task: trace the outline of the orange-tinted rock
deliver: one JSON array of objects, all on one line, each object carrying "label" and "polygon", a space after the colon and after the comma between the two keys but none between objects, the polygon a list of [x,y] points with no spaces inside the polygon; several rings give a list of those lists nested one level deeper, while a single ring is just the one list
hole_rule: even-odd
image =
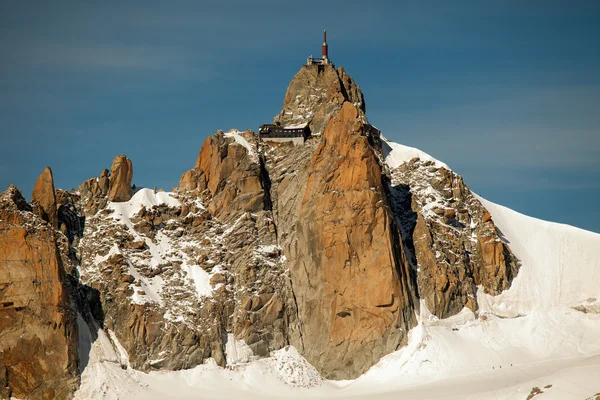
[{"label": "orange-tinted rock", "polygon": [[52,171],[50,167],[46,167],[36,181],[32,194],[32,201],[36,203],[39,207],[35,206],[35,211],[41,218],[50,223],[52,227],[58,229],[57,206]]},{"label": "orange-tinted rock", "polygon": [[187,171],[181,176],[179,183],[179,187],[181,190],[188,191],[198,189],[198,180],[197,171],[195,168]]},{"label": "orange-tinted rock", "polygon": [[412,263],[418,267],[418,293],[428,310],[439,318],[446,318],[459,312],[465,307],[477,311],[477,291],[480,286],[486,293],[496,295],[509,287],[518,270],[518,262],[493,224],[490,214],[464,183],[461,177],[445,167],[433,167],[431,161],[424,161],[417,158],[401,165],[392,172],[393,197],[397,199],[393,206],[399,220],[403,221],[404,229],[403,238],[409,248],[414,248]]},{"label": "orange-tinted rock", "polygon": [[[330,120],[325,130],[324,138],[312,159],[300,209],[300,218],[296,226],[297,241],[286,253],[290,263],[291,276],[298,307],[303,344],[302,354],[325,376],[336,379],[356,378],[378,361],[380,357],[394,350],[402,343],[409,328],[415,323],[413,315],[413,297],[408,276],[408,266],[402,253],[385,195],[380,166],[366,136],[358,111],[351,103],[345,103],[339,114]],[[302,343],[293,343],[301,349]]]},{"label": "orange-tinted rock", "polygon": [[111,172],[109,181],[108,200],[116,202],[122,202],[130,200],[132,196],[132,190],[131,183],[133,175],[132,161],[123,155],[118,155],[113,161],[111,168]]},{"label": "orange-tinted rock", "polygon": [[491,221],[492,219],[491,215],[489,211],[487,211],[484,215],[482,219],[482,222],[485,223]]},{"label": "orange-tinted rock", "polygon": [[53,229],[41,223],[32,213],[18,211],[23,209],[15,199],[21,196],[15,188],[11,187],[0,198],[0,307],[0,360],[6,373],[8,387],[15,398],[46,399],[59,399],[70,398],[78,383],[77,370],[77,329],[69,298],[65,288],[66,279],[55,241]]},{"label": "orange-tinted rock", "polygon": [[[207,188],[212,197],[208,210],[215,215],[222,215],[231,214],[240,211],[256,211],[265,208],[265,191],[261,173],[260,163],[249,155],[247,149],[220,131],[205,140],[199,154],[194,168],[184,173],[180,180],[180,190],[197,190],[201,192]],[[248,140],[254,140],[250,136]]]},{"label": "orange-tinted rock", "polygon": [[322,134],[329,119],[337,114],[345,102],[349,102],[358,106],[359,113],[364,117],[365,103],[363,95],[359,87],[349,75],[341,67],[336,70],[333,65],[327,65],[321,70],[316,66],[303,66],[300,71],[296,74],[288,86],[280,114],[275,117],[274,122],[279,123],[284,126],[304,123],[308,123],[310,129],[313,134]]},{"label": "orange-tinted rock", "polygon": [[101,174],[98,180],[98,186],[101,195],[105,195],[108,193],[110,184],[109,177],[109,173],[108,169],[104,169]]},{"label": "orange-tinted rock", "polygon": [[[480,248],[482,263],[475,272],[476,283],[483,286],[486,292],[493,295],[498,295],[504,290],[508,289],[512,280],[516,275],[516,269],[514,260],[509,248],[500,240],[494,228],[491,234],[478,236],[478,243]],[[489,223],[493,224],[490,219]]]}]

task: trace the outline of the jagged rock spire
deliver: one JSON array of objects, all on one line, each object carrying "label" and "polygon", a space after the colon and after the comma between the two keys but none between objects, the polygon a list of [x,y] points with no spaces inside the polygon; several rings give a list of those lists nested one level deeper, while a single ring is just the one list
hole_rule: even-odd
[{"label": "jagged rock spire", "polygon": [[132,189],[131,184],[133,173],[132,162],[124,155],[117,155],[112,164],[109,182],[108,199],[110,201],[121,202],[130,200],[132,195]]},{"label": "jagged rock spire", "polygon": [[50,167],[46,167],[42,172],[36,181],[32,194],[32,200],[34,203],[34,210],[40,217],[48,222],[56,229],[58,228],[57,207],[52,171]]}]

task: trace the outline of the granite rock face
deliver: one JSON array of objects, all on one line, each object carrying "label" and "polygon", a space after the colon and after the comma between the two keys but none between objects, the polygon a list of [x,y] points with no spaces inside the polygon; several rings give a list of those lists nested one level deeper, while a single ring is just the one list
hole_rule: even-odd
[{"label": "granite rock face", "polygon": [[82,213],[87,216],[93,215],[104,208],[109,201],[122,202],[130,200],[133,193],[131,183],[133,175],[132,161],[123,155],[119,155],[114,158],[111,168],[111,172],[107,169],[103,169],[99,177],[89,178],[78,186],[79,198],[77,203],[81,203]]},{"label": "granite rock face", "polygon": [[464,183],[461,177],[443,166],[436,166],[433,162],[414,159],[391,172],[392,203],[397,221],[402,228],[402,236],[413,267],[419,270],[418,279],[419,297],[425,300],[426,307],[440,319],[459,313],[465,306],[476,312],[478,306],[476,300],[478,287],[482,287],[486,293],[496,295],[509,288],[518,271],[518,261],[502,238],[487,211]]},{"label": "granite rock face", "polygon": [[346,101],[339,114],[328,122],[322,142],[317,148],[307,172],[307,177],[299,206],[299,216],[295,228],[295,238],[283,249],[289,261],[292,283],[297,304],[303,342],[294,344],[300,348],[305,343],[302,354],[326,377],[336,379],[351,379],[363,373],[382,356],[395,350],[405,340],[408,329],[416,324],[413,313],[415,293],[411,286],[410,271],[388,203],[380,166],[373,148],[369,144],[365,128],[358,109]]},{"label": "granite rock face", "polygon": [[[195,167],[183,174],[180,180],[180,187],[185,190],[196,190],[204,193],[210,197],[210,210],[212,214],[217,215],[235,214],[241,211],[254,212],[269,206],[265,194],[267,183],[263,181],[263,168],[262,163],[257,154],[257,141],[252,132],[248,131],[244,133],[230,132],[226,134],[220,131],[205,140],[197,159]],[[236,135],[239,139],[242,145],[235,139]]]},{"label": "granite rock face", "polygon": [[[113,161],[110,175],[108,193],[108,201],[121,202],[130,200],[132,193],[131,181],[132,181],[133,174],[132,161],[123,155],[117,155]],[[98,181],[98,186],[100,191],[103,191],[106,185],[105,180],[106,177],[103,170],[103,173]]]},{"label": "granite rock face", "polygon": [[[67,280],[57,245],[53,228],[33,213],[16,188],[12,186],[0,196],[0,288],[0,361],[4,384],[12,396],[19,398],[42,399],[57,399],[70,398],[78,383],[77,330],[75,313],[71,305]],[[51,181],[44,184],[50,187]]]},{"label": "granite rock face", "polygon": [[312,134],[317,135],[323,134],[328,120],[339,112],[345,102],[350,102],[356,106],[361,116],[365,117],[366,104],[359,86],[354,81],[341,67],[336,70],[332,65],[319,66],[315,65],[308,66],[304,65],[294,77],[287,88],[282,111],[275,117],[274,122],[285,126],[303,124],[308,123]]},{"label": "granite rock face", "polygon": [[58,228],[57,207],[52,171],[50,167],[46,167],[37,179],[32,192],[32,201],[35,202],[34,207],[34,212],[44,220],[50,223],[54,229]]}]

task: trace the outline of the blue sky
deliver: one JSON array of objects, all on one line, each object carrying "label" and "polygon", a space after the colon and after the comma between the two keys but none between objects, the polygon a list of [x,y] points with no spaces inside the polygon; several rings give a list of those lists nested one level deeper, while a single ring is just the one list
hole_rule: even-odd
[{"label": "blue sky", "polygon": [[600,3],[596,1],[308,1],[296,2],[272,1],[13,1],[0,1],[0,191],[13,182],[29,197],[36,178],[46,165],[52,166],[57,187],[69,189],[109,167],[114,156],[123,152],[133,160],[135,185],[169,189],[177,184],[180,174],[193,166],[203,139],[218,129],[255,129],[279,112],[287,85],[309,54],[319,55],[322,30],[327,27],[331,59],[355,78],[365,94],[368,119],[394,141],[420,148],[452,166],[478,194],[526,214],[600,232]]}]

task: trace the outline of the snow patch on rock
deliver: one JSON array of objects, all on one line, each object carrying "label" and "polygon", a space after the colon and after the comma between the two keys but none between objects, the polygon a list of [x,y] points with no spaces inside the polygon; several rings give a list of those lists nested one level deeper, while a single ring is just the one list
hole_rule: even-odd
[{"label": "snow patch on rock", "polygon": [[446,164],[438,160],[426,153],[418,149],[411,147],[402,145],[388,140],[383,135],[381,136],[382,142],[382,148],[385,159],[385,161],[389,168],[393,169],[404,163],[408,162],[414,158],[418,158],[424,161],[432,161],[438,169],[442,167],[450,169]]},{"label": "snow patch on rock", "polygon": [[269,366],[272,373],[280,380],[286,384],[295,387],[300,387],[307,388],[316,387],[322,385],[325,381],[318,372],[305,358],[300,355],[295,347],[291,346],[272,352],[270,356],[266,361]]},{"label": "snow patch on rock", "polygon": [[154,190],[143,188],[136,192],[130,200],[126,202],[108,202],[107,208],[114,210],[114,216],[123,221],[125,218],[129,219],[142,209],[142,207],[151,208],[156,205],[165,204],[171,207],[176,207],[180,205],[180,203],[176,198],[172,197],[173,193],[171,192],[160,192],[154,193]]},{"label": "snow patch on rock", "polygon": [[243,146],[247,151],[250,157],[254,162],[258,163],[258,155],[256,147],[251,145],[241,134],[241,132],[235,129],[233,129],[223,134],[226,137],[233,137],[235,140],[235,142]]},{"label": "snow patch on rock", "polygon": [[244,341],[235,339],[233,334],[229,333],[227,336],[226,349],[225,347],[226,359],[228,365],[233,365],[237,364],[248,363],[252,359],[254,355],[251,349]]}]

